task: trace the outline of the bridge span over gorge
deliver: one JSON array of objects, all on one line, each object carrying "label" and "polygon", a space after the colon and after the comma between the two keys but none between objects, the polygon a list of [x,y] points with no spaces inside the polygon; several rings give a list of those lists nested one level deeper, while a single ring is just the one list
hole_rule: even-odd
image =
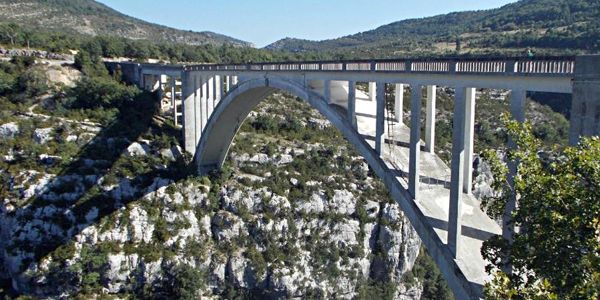
[{"label": "bridge span over gorge", "polygon": [[[277,91],[283,91],[303,99],[327,118],[361,154],[377,175],[381,178],[412,224],[458,299],[477,299],[481,297],[484,283],[489,279],[484,269],[486,263],[479,252],[484,241],[496,233],[510,239],[514,231],[510,217],[516,203],[516,198],[507,206],[503,220],[493,221],[480,208],[480,201],[472,195],[473,151],[477,88],[505,89],[510,91],[510,114],[518,121],[525,121],[525,105],[527,92],[572,93],[569,142],[576,145],[581,136],[600,135],[600,56],[570,57],[446,59],[428,60],[383,60],[184,65],[141,64],[128,62],[106,63],[110,70],[119,69],[127,80],[147,90],[154,90],[171,107],[176,124],[181,123],[186,151],[193,155],[198,172],[203,173],[222,166],[234,136],[252,109],[269,95]],[[455,88],[451,162],[449,167],[434,153],[436,99],[436,86]],[[403,115],[404,90],[410,86],[410,112],[421,112],[422,97],[426,96],[426,117],[423,125],[419,113],[411,113],[409,118]],[[394,106],[386,107],[386,84],[394,88]],[[368,93],[357,90],[357,83],[368,83]],[[390,117],[396,122],[391,126],[385,126]],[[425,127],[425,137],[421,136],[421,127]]]}]

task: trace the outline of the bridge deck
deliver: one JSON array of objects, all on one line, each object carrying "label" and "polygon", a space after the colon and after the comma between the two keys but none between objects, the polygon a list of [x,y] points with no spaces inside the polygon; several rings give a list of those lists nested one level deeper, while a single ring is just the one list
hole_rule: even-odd
[{"label": "bridge deck", "polygon": [[[480,250],[483,242],[495,234],[501,234],[501,227],[480,209],[480,202],[474,196],[464,194],[462,205],[462,226],[461,235],[456,263],[469,281],[478,285],[483,285],[488,278],[484,270],[486,264],[481,255]],[[447,230],[450,193],[450,168],[436,155],[421,150],[420,165],[421,170],[419,187],[421,198],[416,204],[442,241],[447,243]],[[396,172],[398,183],[408,190],[409,149],[410,130],[406,125],[396,123],[385,135],[387,142],[383,148],[382,156],[389,169]],[[369,100],[365,94],[357,90],[357,124],[359,133],[363,135],[371,147],[375,147],[375,116],[376,103]]]}]

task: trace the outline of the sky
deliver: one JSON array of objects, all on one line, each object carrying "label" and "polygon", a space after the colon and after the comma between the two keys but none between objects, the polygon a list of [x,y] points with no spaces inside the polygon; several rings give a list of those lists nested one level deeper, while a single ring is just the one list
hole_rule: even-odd
[{"label": "sky", "polygon": [[180,29],[198,31],[211,31],[253,43],[256,47],[263,47],[282,38],[289,37],[314,40],[330,39],[365,31],[400,20],[424,17],[458,11],[487,9],[494,8],[516,1],[512,0],[167,0],[97,0],[125,14],[147,21]]}]

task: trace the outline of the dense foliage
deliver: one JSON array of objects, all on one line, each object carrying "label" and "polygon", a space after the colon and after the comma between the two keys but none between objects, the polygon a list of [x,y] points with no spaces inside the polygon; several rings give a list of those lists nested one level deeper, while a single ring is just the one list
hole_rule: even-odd
[{"label": "dense foliage", "polygon": [[[493,151],[485,154],[491,162],[495,178],[493,186],[500,193],[484,202],[490,216],[497,218],[501,216],[510,197],[518,197],[518,207],[513,213],[513,225],[521,229],[516,233],[512,244],[498,236],[484,243],[482,254],[493,264],[487,269],[495,275],[495,280],[486,286],[486,294],[489,299],[597,299],[600,295],[600,201],[600,138],[584,139],[578,146],[565,149],[562,153],[556,153],[550,156],[538,153],[542,143],[533,136],[531,125],[506,121],[509,134],[517,145],[507,153],[509,161],[518,161],[518,170],[513,185],[508,179],[508,167],[498,159]],[[515,273],[506,274],[502,272],[509,264]]]}]

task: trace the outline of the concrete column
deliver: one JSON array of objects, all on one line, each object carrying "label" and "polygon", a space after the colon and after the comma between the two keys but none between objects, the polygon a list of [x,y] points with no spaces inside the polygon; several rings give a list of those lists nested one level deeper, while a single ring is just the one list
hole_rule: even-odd
[{"label": "concrete column", "polygon": [[436,85],[428,85],[427,88],[426,116],[425,141],[425,148],[427,152],[434,154],[435,152],[435,133],[436,111]]},{"label": "concrete column", "polygon": [[178,114],[176,96],[176,80],[174,76],[171,76],[170,80],[171,92],[171,102],[173,111],[174,125],[178,127]]},{"label": "concrete column", "polygon": [[331,98],[331,81],[329,80],[324,80],[324,88],[323,95],[326,100],[329,103],[327,104],[332,104],[333,102]]},{"label": "concrete column", "polygon": [[201,86],[202,91],[201,95],[202,95],[201,107],[202,119],[202,128],[205,128],[206,124],[208,121],[209,114],[208,111],[208,89],[209,91],[208,84],[208,78],[203,76],[202,81],[202,88]]},{"label": "concrete column", "polygon": [[463,191],[464,193],[471,194],[472,190],[473,170],[474,137],[475,114],[476,96],[476,88],[467,88],[466,90],[465,109],[465,126],[464,130],[465,152],[464,172]]},{"label": "concrete column", "polygon": [[356,110],[356,83],[353,81],[349,81],[348,84],[349,89],[348,96],[348,103],[347,110],[348,114],[347,116],[354,129],[357,129]]},{"label": "concrete column", "polygon": [[207,106],[208,104],[207,115],[209,119],[212,112],[215,105],[215,89],[214,78],[209,76],[207,84],[208,88],[207,99]]},{"label": "concrete column", "polygon": [[231,76],[225,76],[225,91],[227,94],[230,90],[231,84]]},{"label": "concrete column", "polygon": [[184,142],[185,150],[189,153],[193,155],[195,154],[196,146],[196,126],[195,122],[196,120],[195,116],[194,103],[194,86],[193,77],[190,72],[184,71],[186,72],[182,72],[182,88],[183,110],[183,120]]},{"label": "concrete column", "polygon": [[410,142],[409,165],[409,191],[415,200],[419,200],[420,162],[419,164],[420,156],[420,141],[421,129],[420,118],[422,94],[421,85],[411,85],[411,109]]},{"label": "concrete column", "polygon": [[159,83],[158,96],[160,103],[162,109],[162,101],[164,97],[163,86],[163,75],[160,75],[159,78]]},{"label": "concrete column", "polygon": [[231,78],[232,83],[234,86],[238,84],[238,76],[232,76],[232,80]]},{"label": "concrete column", "polygon": [[394,108],[395,114],[395,121],[400,124],[403,124],[403,112],[404,90],[404,84],[396,84],[395,87],[395,104]]},{"label": "concrete column", "polygon": [[[506,204],[503,216],[502,225],[502,236],[510,242],[513,240],[515,229],[512,218],[512,212],[517,208],[517,195],[513,194],[509,198]],[[526,91],[522,90],[511,90],[510,109],[513,119],[519,122],[525,122],[526,98]],[[509,171],[507,180],[508,179],[508,184],[514,187],[514,181],[517,173],[518,161],[509,161],[508,164]],[[509,147],[514,149],[516,145],[514,140],[509,139]]]},{"label": "concrete column", "polygon": [[377,89],[376,106],[376,127],[375,146],[375,150],[378,154],[382,155],[382,146],[384,142],[384,132],[385,128],[384,124],[385,118],[385,82],[377,82],[376,91]]},{"label": "concrete column", "polygon": [[222,91],[222,79],[220,75],[215,75],[214,78],[214,88],[213,107],[216,107],[218,103],[221,99]]},{"label": "concrete column", "polygon": [[447,244],[453,255],[457,257],[459,241],[461,234],[461,210],[463,194],[462,192],[464,172],[463,170],[465,144],[464,137],[466,103],[466,88],[457,86],[455,94],[453,124],[452,144],[451,177],[448,229],[448,239]]},{"label": "concrete column", "polygon": [[194,76],[194,114],[195,118],[194,125],[195,123],[196,140],[196,147],[200,140],[202,132],[202,127],[201,104],[201,76],[197,72]]},{"label": "concrete column", "polygon": [[369,82],[369,97],[370,101],[376,101],[376,83],[374,82]]},{"label": "concrete column", "polygon": [[600,100],[597,99],[600,94],[600,56],[589,55],[591,56],[580,56],[576,57],[575,70],[575,77],[573,83],[573,92],[570,122],[569,141],[571,145],[576,145],[582,136],[600,136]]}]

